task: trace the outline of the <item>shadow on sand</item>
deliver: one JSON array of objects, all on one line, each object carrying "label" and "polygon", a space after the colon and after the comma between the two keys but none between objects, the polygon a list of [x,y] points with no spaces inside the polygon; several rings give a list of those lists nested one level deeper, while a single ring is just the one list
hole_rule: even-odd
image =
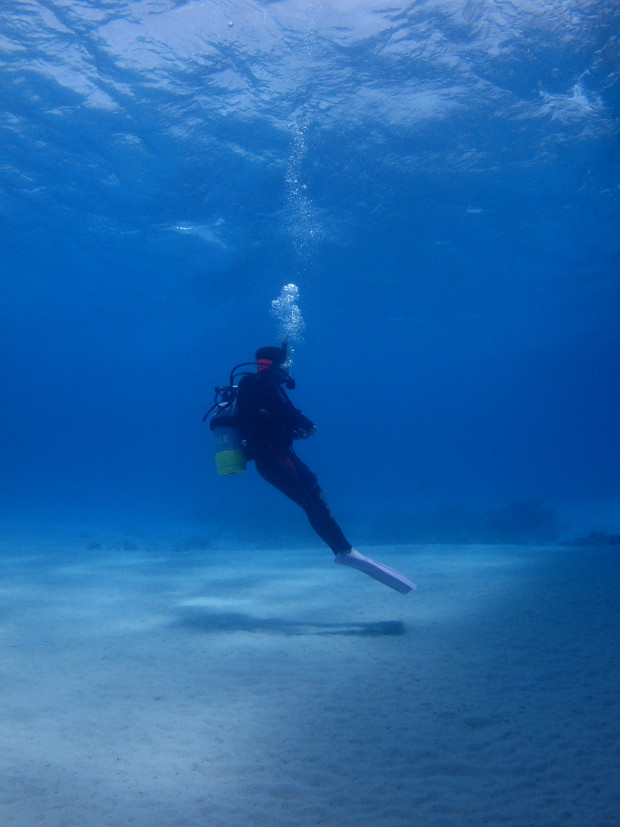
[{"label": "shadow on sand", "polygon": [[396,636],[404,635],[406,631],[405,623],[398,621],[384,621],[355,623],[301,622],[279,618],[259,617],[241,613],[201,611],[186,612],[172,625],[182,628],[201,633],[244,632],[289,635],[334,635],[367,637]]}]

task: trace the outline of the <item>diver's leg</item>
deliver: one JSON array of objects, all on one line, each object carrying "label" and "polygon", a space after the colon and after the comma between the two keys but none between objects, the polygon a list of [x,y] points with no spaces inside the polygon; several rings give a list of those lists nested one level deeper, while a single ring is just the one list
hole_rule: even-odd
[{"label": "diver's leg", "polygon": [[316,475],[291,451],[279,454],[264,454],[255,456],[256,469],[263,478],[304,509],[313,528],[318,535],[332,550],[335,555],[341,552],[348,553],[352,547],[343,534],[328,506],[324,495],[318,484]]},{"label": "diver's leg", "polygon": [[297,469],[294,462],[287,453],[259,452],[255,457],[255,465],[258,472],[266,481],[278,489],[286,496],[297,504],[301,506],[305,495],[304,489],[299,479]]},{"label": "diver's leg", "polygon": [[349,553],[353,546],[348,542],[330,510],[322,490],[317,481],[307,494],[303,505],[304,509],[312,526],[316,532],[332,550],[335,555],[342,553]]},{"label": "diver's leg", "polygon": [[329,508],[323,492],[318,484],[317,477],[292,450],[282,454],[256,457],[256,467],[261,476],[304,509],[313,528],[318,535],[332,550],[336,554],[343,552],[348,553],[352,547],[345,537]]}]

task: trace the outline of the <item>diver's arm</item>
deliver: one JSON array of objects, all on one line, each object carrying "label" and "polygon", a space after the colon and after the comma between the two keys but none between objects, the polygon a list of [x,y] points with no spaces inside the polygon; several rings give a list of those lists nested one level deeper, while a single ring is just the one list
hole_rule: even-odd
[{"label": "diver's arm", "polygon": [[290,430],[294,438],[308,438],[316,431],[316,427],[309,418],[305,416],[301,410],[295,407],[282,387],[278,384],[272,386],[269,401],[271,410],[278,422]]}]

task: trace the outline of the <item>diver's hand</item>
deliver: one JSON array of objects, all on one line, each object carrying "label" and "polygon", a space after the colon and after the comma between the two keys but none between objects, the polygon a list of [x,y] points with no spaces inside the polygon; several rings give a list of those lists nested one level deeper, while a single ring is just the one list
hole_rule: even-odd
[{"label": "diver's hand", "polygon": [[295,438],[300,439],[307,439],[314,435],[317,429],[316,425],[310,422],[306,427],[296,429],[294,433]]}]

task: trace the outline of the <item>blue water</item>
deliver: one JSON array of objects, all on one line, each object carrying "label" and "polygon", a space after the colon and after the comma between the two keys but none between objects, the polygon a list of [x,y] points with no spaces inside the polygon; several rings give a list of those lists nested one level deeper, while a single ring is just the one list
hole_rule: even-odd
[{"label": "blue water", "polygon": [[0,11],[1,352],[0,515],[5,525],[151,527],[193,523],[210,542],[315,542],[302,515],[251,471],[242,479],[218,479],[203,414],[234,363],[251,359],[257,346],[278,342],[281,323],[270,311],[285,284],[296,284],[304,327],[295,341],[293,399],[319,426],[318,434],[298,451],[314,470],[352,542],[428,539],[547,541],[593,530],[620,531],[620,153],[619,4],[606,2],[419,2],[400,7],[376,2],[238,2],[6,0]]}]

